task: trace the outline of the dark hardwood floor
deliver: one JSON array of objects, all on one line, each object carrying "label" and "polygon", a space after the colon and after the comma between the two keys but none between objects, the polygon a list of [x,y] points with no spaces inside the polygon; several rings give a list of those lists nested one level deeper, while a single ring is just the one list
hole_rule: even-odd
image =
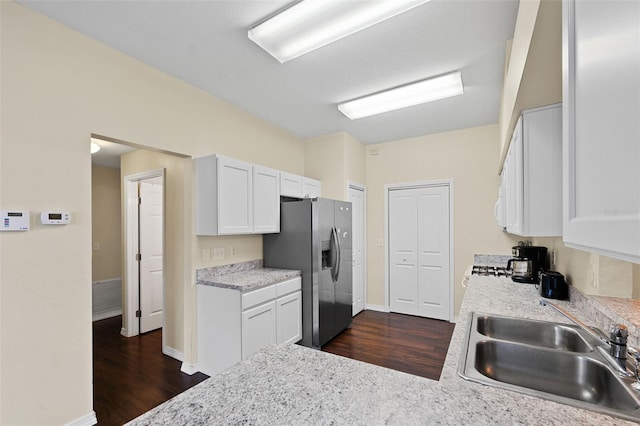
[{"label": "dark hardwood floor", "polygon": [[351,329],[346,330],[324,346],[321,350],[365,362],[416,375],[436,380],[439,379],[455,324],[443,321],[393,313],[384,313],[372,311],[364,311],[354,317]]},{"label": "dark hardwood floor", "polygon": [[[93,323],[94,371],[94,408],[100,426],[120,425],[138,416],[207,378],[204,374],[198,373],[190,376],[179,371],[182,363],[161,353],[161,330],[130,338],[120,336],[121,316]],[[354,318],[352,328],[344,332],[323,347],[324,351],[389,368],[437,380],[440,375],[454,326],[447,322],[398,314],[363,311]]]},{"label": "dark hardwood floor", "polygon": [[119,316],[93,323],[94,409],[96,413],[99,425],[120,425],[140,415],[209,377],[199,372],[191,376],[180,372],[181,362],[162,354],[162,332],[158,330],[127,339],[119,334],[123,318]]}]

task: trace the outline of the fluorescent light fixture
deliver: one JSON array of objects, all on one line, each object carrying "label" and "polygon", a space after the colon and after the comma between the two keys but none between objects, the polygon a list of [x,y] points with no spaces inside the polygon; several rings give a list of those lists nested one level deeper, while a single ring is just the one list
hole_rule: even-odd
[{"label": "fluorescent light fixture", "polygon": [[283,63],[321,47],[407,11],[425,3],[430,0],[375,0],[371,1],[353,0],[303,0],[267,20],[248,31],[248,37],[279,61]]},{"label": "fluorescent light fixture", "polygon": [[338,109],[351,120],[357,119],[403,108],[463,94],[464,90],[460,71],[456,71],[447,74],[381,92],[339,104]]},{"label": "fluorescent light fixture", "polygon": [[93,142],[91,142],[91,154],[97,153],[101,148],[97,143]]}]

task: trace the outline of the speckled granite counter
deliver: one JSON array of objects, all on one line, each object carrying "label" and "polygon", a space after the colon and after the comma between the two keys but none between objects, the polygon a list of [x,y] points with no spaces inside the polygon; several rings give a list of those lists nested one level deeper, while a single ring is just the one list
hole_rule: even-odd
[{"label": "speckled granite counter", "polygon": [[[620,425],[628,422],[597,413],[463,380],[456,375],[468,314],[473,311],[568,322],[552,308],[539,306],[539,296],[532,285],[516,284],[506,278],[473,276],[470,280],[439,383],[438,382],[295,345],[271,346],[213,378],[209,379],[133,421],[131,425],[222,424],[295,425],[320,424],[349,425],[424,425],[428,424],[465,425],[541,424]],[[559,301],[560,305],[588,322],[588,318],[581,317],[570,303]]]},{"label": "speckled granite counter", "polygon": [[197,284],[232,289],[244,292],[254,290],[290,279],[296,277],[301,276],[301,271],[297,270],[292,270],[268,268],[263,268],[261,260],[242,262],[243,263],[200,269],[196,271]]}]

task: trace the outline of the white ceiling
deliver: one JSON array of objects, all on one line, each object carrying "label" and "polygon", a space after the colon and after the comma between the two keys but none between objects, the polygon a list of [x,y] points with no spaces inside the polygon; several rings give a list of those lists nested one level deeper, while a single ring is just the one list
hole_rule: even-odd
[{"label": "white ceiling", "polygon": [[[306,138],[344,130],[365,144],[382,142],[488,124],[497,123],[503,73],[506,41],[513,36],[518,0],[433,0],[408,12],[284,64],[278,62],[248,39],[246,30],[291,2],[278,0],[156,1],[150,0],[128,1],[42,1],[18,0],[23,4],[103,43],[229,102],[301,137]],[[464,95],[354,121],[350,121],[336,109],[337,103],[389,88],[448,72],[461,69],[465,90]]]}]

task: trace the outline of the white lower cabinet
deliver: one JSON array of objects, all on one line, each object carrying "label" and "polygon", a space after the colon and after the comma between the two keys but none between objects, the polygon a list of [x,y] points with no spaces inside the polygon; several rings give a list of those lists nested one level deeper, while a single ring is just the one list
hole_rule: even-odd
[{"label": "white lower cabinet", "polygon": [[211,376],[223,371],[237,362],[248,358],[257,351],[271,344],[295,343],[302,339],[302,312],[301,277],[291,279],[242,294],[239,290],[198,284],[197,299],[198,361],[198,370]]},{"label": "white lower cabinet", "polygon": [[301,292],[298,291],[294,293],[277,299],[276,304],[276,341],[278,344],[287,343],[295,343],[302,339],[302,322],[298,318],[302,310],[302,301]]},{"label": "white lower cabinet", "polygon": [[277,333],[276,308],[276,301],[271,302],[246,310],[242,312],[242,360],[246,359],[262,348],[277,343],[276,335]]}]

